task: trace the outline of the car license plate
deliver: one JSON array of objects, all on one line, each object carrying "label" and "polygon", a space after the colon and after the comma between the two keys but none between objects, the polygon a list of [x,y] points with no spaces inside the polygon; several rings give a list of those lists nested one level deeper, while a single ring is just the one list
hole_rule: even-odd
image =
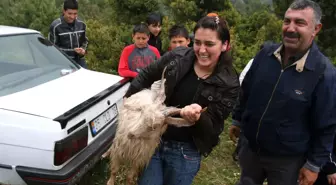
[{"label": "car license plate", "polygon": [[96,118],[90,122],[91,131],[93,136],[96,136],[101,130],[115,119],[117,119],[116,118],[118,114],[117,106],[118,105],[114,104],[112,106]]}]

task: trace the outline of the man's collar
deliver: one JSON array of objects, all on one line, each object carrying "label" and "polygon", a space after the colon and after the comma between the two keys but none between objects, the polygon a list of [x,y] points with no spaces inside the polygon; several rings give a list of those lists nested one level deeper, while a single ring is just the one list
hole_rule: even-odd
[{"label": "man's collar", "polygon": [[[307,62],[307,58],[311,50],[315,50],[316,48],[316,46],[314,42],[313,42],[311,46],[306,50],[303,52],[298,53],[295,55],[290,57],[289,59],[293,61],[294,61],[292,65],[296,65],[296,69],[298,72],[302,72],[304,67],[310,70],[313,70],[314,68],[311,64],[311,62]],[[278,62],[282,62],[281,52],[282,54],[284,47],[284,46],[282,43],[273,53],[275,57],[280,61]]]}]

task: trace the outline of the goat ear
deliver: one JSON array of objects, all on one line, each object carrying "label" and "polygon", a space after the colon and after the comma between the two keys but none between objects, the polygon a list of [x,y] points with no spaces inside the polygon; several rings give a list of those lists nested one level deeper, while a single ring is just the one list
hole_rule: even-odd
[{"label": "goat ear", "polygon": [[135,107],[131,104],[127,103],[126,102],[123,106],[124,109],[126,109],[134,111],[141,111],[142,110],[141,107]]},{"label": "goat ear", "polygon": [[172,107],[166,107],[162,112],[165,117],[176,115],[179,115],[181,110],[180,108]]}]

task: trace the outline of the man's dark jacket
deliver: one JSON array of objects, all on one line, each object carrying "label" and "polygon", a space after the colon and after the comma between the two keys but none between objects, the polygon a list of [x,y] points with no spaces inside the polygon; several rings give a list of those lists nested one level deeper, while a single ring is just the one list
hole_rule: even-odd
[{"label": "man's dark jacket", "polygon": [[163,55],[164,53],[162,49],[162,42],[160,37],[161,31],[160,34],[158,36],[154,36],[151,32],[150,35],[150,37],[148,41],[148,44],[152,46],[157,48],[160,53],[160,55]]},{"label": "man's dark jacket", "polygon": [[282,64],[276,56],[280,44],[268,45],[257,54],[250,69],[242,82],[242,89],[239,97],[239,101],[233,113],[233,119],[240,122],[245,136],[248,140],[250,148],[256,152],[262,154],[277,156],[305,156],[307,160],[305,167],[311,170],[318,172],[323,164],[329,160],[332,150],[336,124],[336,78],[335,69],[327,57],[322,54],[315,43],[313,43],[308,54],[304,56],[307,60],[300,60],[301,62],[295,63],[283,69]]}]

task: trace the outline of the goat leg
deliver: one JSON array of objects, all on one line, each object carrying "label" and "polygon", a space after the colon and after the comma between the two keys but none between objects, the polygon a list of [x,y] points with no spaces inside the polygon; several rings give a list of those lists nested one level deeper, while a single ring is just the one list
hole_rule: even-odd
[{"label": "goat leg", "polygon": [[110,177],[107,183],[107,185],[114,185],[116,179],[116,175],[119,170],[120,166],[120,161],[119,161],[120,159],[115,156],[111,158],[110,165],[110,170],[111,172]]},{"label": "goat leg", "polygon": [[138,168],[136,167],[132,167],[128,173],[127,178],[127,185],[136,185],[136,181],[135,180],[138,173]]},{"label": "goat leg", "polygon": [[191,123],[182,118],[178,118],[168,117],[165,119],[165,123],[169,125],[172,125],[178,127],[187,127],[192,126],[196,123]]},{"label": "goat leg", "polygon": [[176,115],[179,115],[181,111],[181,108],[171,107],[166,107],[162,112],[165,117]]},{"label": "goat leg", "polygon": [[110,149],[108,149],[101,157],[101,158],[105,158],[110,155]]},{"label": "goat leg", "polygon": [[[182,109],[181,108],[171,107],[167,107],[162,111],[165,117],[173,116],[175,115],[179,115]],[[207,109],[207,107],[203,108],[200,112],[201,113],[205,112]]]},{"label": "goat leg", "polygon": [[[192,126],[196,123],[191,123],[182,118],[176,118],[172,117],[168,116],[170,117],[165,118],[165,123],[171,125],[178,127],[187,127]],[[201,110],[201,113],[205,112],[207,109],[207,107],[206,107]],[[174,114],[178,112],[178,110],[173,110],[170,112]]]}]

